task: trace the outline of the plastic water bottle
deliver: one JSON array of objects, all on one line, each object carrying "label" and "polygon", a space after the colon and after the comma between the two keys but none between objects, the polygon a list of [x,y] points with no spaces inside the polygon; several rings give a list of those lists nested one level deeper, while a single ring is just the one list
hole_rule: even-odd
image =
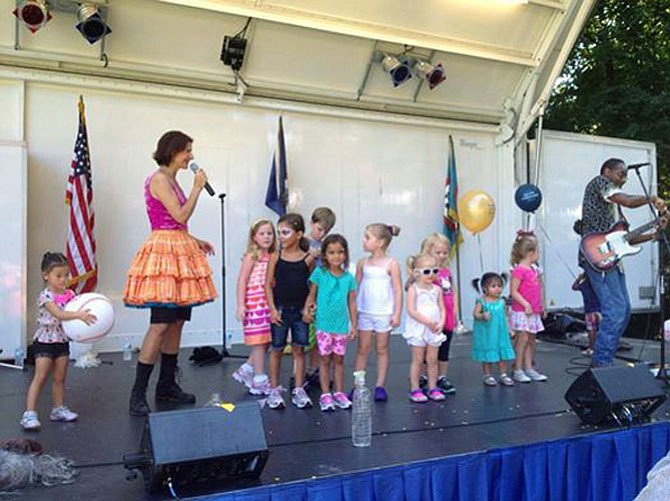
[{"label": "plastic water bottle", "polygon": [[19,347],[15,349],[14,354],[14,364],[22,369],[23,369],[24,365],[24,353],[23,348]]},{"label": "plastic water bottle", "polygon": [[352,442],[355,447],[368,447],[371,445],[372,425],[372,399],[370,391],[365,385],[365,371],[355,371],[354,378],[355,385],[353,397],[352,420]]},{"label": "plastic water bottle", "polygon": [[131,361],[132,359],[132,346],[130,342],[123,344],[123,360],[126,361]]}]

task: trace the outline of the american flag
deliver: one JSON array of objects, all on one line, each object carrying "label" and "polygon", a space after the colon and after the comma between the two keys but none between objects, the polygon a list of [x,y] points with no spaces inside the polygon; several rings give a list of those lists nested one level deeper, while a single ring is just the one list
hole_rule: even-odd
[{"label": "american flag", "polygon": [[97,283],[97,267],[95,255],[96,245],[93,231],[95,219],[92,203],[93,197],[92,177],[83,98],[81,96],[78,104],[79,118],[78,130],[66,193],[66,204],[70,206],[68,237],[66,251],[71,277],[71,285],[78,294],[95,290]]}]

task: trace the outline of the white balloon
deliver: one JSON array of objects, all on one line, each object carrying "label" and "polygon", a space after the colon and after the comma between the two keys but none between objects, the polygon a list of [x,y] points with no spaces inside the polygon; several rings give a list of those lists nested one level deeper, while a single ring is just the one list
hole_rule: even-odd
[{"label": "white balloon", "polygon": [[63,326],[66,336],[73,341],[84,343],[92,343],[107,335],[114,325],[114,309],[108,298],[101,294],[93,293],[85,293],[76,297],[65,306],[65,311],[72,312],[87,310],[98,318],[95,323],[88,325],[84,322],[78,319],[74,320],[64,321]]}]

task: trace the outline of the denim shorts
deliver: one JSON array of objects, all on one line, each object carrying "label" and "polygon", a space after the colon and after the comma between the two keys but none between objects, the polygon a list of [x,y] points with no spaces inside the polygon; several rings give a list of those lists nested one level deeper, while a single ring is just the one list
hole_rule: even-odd
[{"label": "denim shorts", "polygon": [[271,324],[272,350],[280,350],[285,347],[289,330],[291,333],[292,344],[296,346],[306,347],[309,343],[309,325],[302,321],[302,308],[297,306],[293,307],[279,306],[278,310],[281,316],[281,325]]}]

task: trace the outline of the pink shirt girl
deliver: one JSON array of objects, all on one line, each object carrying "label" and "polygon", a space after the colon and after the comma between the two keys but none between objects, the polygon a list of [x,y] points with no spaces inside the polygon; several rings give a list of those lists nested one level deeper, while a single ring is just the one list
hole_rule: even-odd
[{"label": "pink shirt girl", "polygon": [[[512,270],[511,277],[519,280],[519,287],[518,291],[531,306],[533,313],[539,314],[543,311],[542,300],[542,293],[539,270],[518,264]],[[524,312],[524,307],[512,298],[511,310],[519,312]]]},{"label": "pink shirt girl", "polygon": [[453,331],[455,326],[454,304],[453,279],[449,268],[441,268],[434,283],[436,285],[441,289],[446,313],[444,329],[446,331]]}]

